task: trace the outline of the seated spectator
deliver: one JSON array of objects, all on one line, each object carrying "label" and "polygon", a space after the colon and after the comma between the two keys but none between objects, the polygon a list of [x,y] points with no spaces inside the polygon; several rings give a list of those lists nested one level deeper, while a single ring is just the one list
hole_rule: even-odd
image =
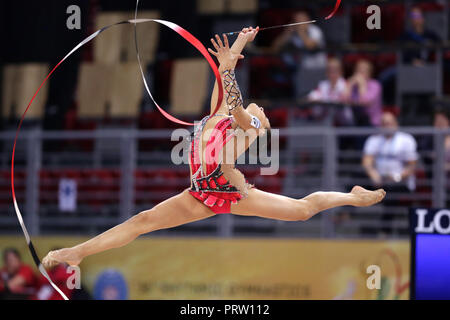
[{"label": "seated spectator", "polygon": [[[319,83],[317,88],[309,93],[308,98],[309,101],[333,103],[338,103],[342,102],[346,89],[346,82],[343,76],[343,70],[341,61],[336,58],[329,58],[327,65],[327,79],[320,82]],[[353,117],[351,109],[345,106],[344,109],[337,112],[336,123],[343,125],[347,125],[353,123]],[[313,108],[315,114],[324,112],[320,106]]]},{"label": "seated spectator", "polygon": [[[285,70],[281,72],[273,72],[272,77],[276,82],[281,83],[289,84],[290,88],[289,94],[291,98],[299,98],[304,96],[311,88],[306,88],[305,82],[309,83],[309,77],[305,73],[309,71],[324,70],[326,66],[326,55],[323,51],[325,44],[325,38],[320,28],[314,24],[304,24],[286,28],[285,30],[272,44],[269,52],[277,54],[281,59],[284,65]],[[293,22],[305,22],[311,20],[309,13],[302,9],[293,15]]]},{"label": "seated spectator", "polygon": [[413,136],[407,133],[398,131],[398,123],[396,118],[391,112],[385,112],[382,116],[382,123],[383,133],[370,136],[367,140],[364,146],[364,150],[363,165],[374,186],[380,187],[389,184],[400,184],[410,191],[415,189],[414,173],[416,162],[418,157],[417,152],[417,145]]},{"label": "seated spectator", "polygon": [[3,256],[4,267],[0,271],[0,294],[3,299],[31,299],[36,291],[37,285],[37,278],[31,267],[23,263],[19,252],[13,248],[4,249]]},{"label": "seated spectator", "polygon": [[[450,129],[450,123],[448,115],[443,111],[439,111],[435,113],[434,120],[434,124],[433,124],[435,128],[440,129],[446,130]],[[450,134],[446,134],[444,141],[445,163],[445,170],[450,173]]]},{"label": "seated spectator", "polygon": [[[326,65],[326,53],[319,51],[325,47],[325,38],[320,28],[314,24],[305,24],[303,25],[299,25],[291,28],[287,28],[273,43],[272,48],[275,52],[286,51],[291,51],[306,50],[307,52],[303,53],[301,57],[301,67],[310,69],[319,68],[324,68]],[[311,20],[310,14],[306,10],[302,10],[295,13],[293,17],[293,22],[305,22]]]},{"label": "seated spectator", "polygon": [[339,59],[335,58],[329,58],[327,65],[327,79],[320,82],[317,88],[308,95],[308,99],[311,101],[330,102],[341,102],[343,98],[346,88],[346,82],[343,75],[342,65]]},{"label": "seated spectator", "polygon": [[[435,146],[435,136],[433,134],[425,135],[418,139],[419,150],[425,151],[422,160],[425,166],[429,170],[426,170],[427,178],[432,179],[434,172],[433,168],[436,163],[436,151],[438,150]],[[433,127],[437,129],[444,130],[450,129],[450,123],[448,115],[444,110],[439,110],[435,112],[433,120]],[[447,135],[445,135],[444,140],[445,171],[450,174],[450,134]]]},{"label": "seated spectator", "polygon": [[[409,14],[411,29],[404,32],[398,40],[405,45],[413,45],[417,46],[431,44],[437,44],[441,42],[440,37],[434,32],[426,28],[426,21],[421,9],[417,7],[414,7]],[[383,70],[379,75],[379,79],[383,86],[385,102],[389,104],[394,104],[396,101],[396,91],[397,66],[391,66]],[[405,48],[403,52],[403,63],[409,65],[422,66],[431,61],[433,57],[433,51],[425,48]],[[422,101],[423,98],[415,97],[418,99],[418,103],[429,103],[429,101]],[[446,70],[448,65],[444,64]]]},{"label": "seated spectator", "polygon": [[354,106],[353,110],[358,125],[363,126],[378,126],[381,124],[382,108],[382,88],[379,82],[372,78],[373,68],[372,64],[367,60],[363,59],[358,61],[355,67],[354,74],[347,80],[347,87],[344,94],[344,101]]},{"label": "seated spectator", "polygon": [[[363,153],[362,165],[375,188],[383,187],[387,193],[386,197],[383,203],[387,207],[398,205],[398,193],[406,193],[415,190],[415,169],[418,158],[416,141],[412,135],[399,131],[396,117],[392,113],[386,112],[382,114],[382,133],[370,136],[365,143]],[[384,213],[382,217],[383,224],[389,223],[393,218],[392,214]],[[386,233],[390,231],[389,227],[383,226],[382,231]]]},{"label": "seated spectator", "polygon": [[[74,289],[69,289],[67,283],[72,274],[67,272],[67,264],[59,264],[48,270],[49,276],[59,289],[71,300],[73,295]],[[60,294],[53,288],[45,277],[42,274],[39,279],[39,289],[36,294],[35,299],[40,300],[63,300]]]},{"label": "seated spectator", "polygon": [[[436,44],[441,41],[440,37],[434,32],[426,28],[426,23],[425,18],[422,11],[419,7],[415,7],[410,11],[409,17],[411,24],[412,28],[406,31],[402,36],[400,40],[405,43],[415,44],[419,45]],[[411,64],[419,66],[423,65],[431,60],[431,54],[430,50],[422,49],[408,49],[404,54],[404,63]]]}]

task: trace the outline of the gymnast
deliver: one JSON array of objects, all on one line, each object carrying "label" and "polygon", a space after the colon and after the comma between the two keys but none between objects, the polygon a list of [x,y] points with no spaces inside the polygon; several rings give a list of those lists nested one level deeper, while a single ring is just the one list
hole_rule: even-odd
[{"label": "gymnast", "polygon": [[220,64],[219,70],[222,78],[225,98],[217,113],[213,115],[214,104],[218,96],[218,87],[216,81],[211,100],[211,114],[203,119],[196,127],[190,139],[189,161],[192,187],[148,210],[135,215],[124,222],[85,242],[72,247],[49,252],[43,260],[44,267],[48,268],[64,262],[70,265],[77,265],[88,256],[111,249],[125,246],[141,235],[158,230],[170,228],[211,217],[217,214],[232,214],[246,216],[256,216],[271,219],[287,221],[305,221],[324,210],[346,205],[358,207],[371,206],[381,201],[385,196],[385,190],[370,191],[355,185],[350,193],[330,192],[316,192],[302,199],[295,199],[262,191],[247,183],[243,174],[236,169],[234,165],[238,157],[246,151],[252,143],[270,131],[270,123],[262,108],[253,103],[244,108],[243,99],[235,75],[235,68],[237,61],[245,57],[241,54],[246,44],[254,40],[259,30],[251,27],[242,29],[231,48],[225,34],[222,40],[217,34],[211,41],[216,51],[208,49],[218,60]]}]

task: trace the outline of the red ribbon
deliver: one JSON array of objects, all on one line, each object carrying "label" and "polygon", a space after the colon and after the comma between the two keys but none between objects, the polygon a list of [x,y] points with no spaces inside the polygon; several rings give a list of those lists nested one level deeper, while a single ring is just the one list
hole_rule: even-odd
[{"label": "red ribbon", "polygon": [[333,17],[338,10],[340,6],[341,2],[341,0],[337,0],[336,5],[335,3],[335,7],[332,13],[325,18],[325,20],[327,20]]},{"label": "red ribbon", "polygon": [[[152,21],[162,24],[168,27],[173,30],[186,40],[198,50],[205,58],[208,62],[215,76],[218,86],[218,97],[215,109],[213,115],[218,111],[222,103],[223,99],[223,89],[221,77],[218,69],[214,61],[207,50],[204,46],[199,40],[186,30],[179,26],[171,22],[163,20],[154,19],[137,19],[133,20],[130,20],[130,23],[136,23]],[[149,95],[156,106],[161,113],[169,120],[176,123],[183,125],[194,125],[193,123],[185,122],[176,118],[168,113],[160,107],[153,97],[149,89],[142,70],[142,67],[140,63],[139,50],[138,53],[138,60],[141,68],[141,72],[145,86]]]},{"label": "red ribbon", "polygon": [[[215,114],[221,106],[223,98],[223,88],[220,74],[216,65],[209,53],[199,40],[187,31],[174,23],[168,21],[152,19],[135,19],[133,20],[122,21],[102,28],[85,39],[76,46],[60,61],[56,65],[45,78],[31,99],[20,119],[17,129],[13,145],[11,167],[11,186],[14,208],[19,222],[26,239],[29,249],[34,261],[40,272],[44,275],[55,290],[66,300],[69,300],[60,289],[54,284],[46,271],[37,255],[25,224],[16,199],[14,180],[14,163],[16,146],[20,130],[26,115],[31,106],[41,89],[58,67],[68,58],[87,43],[96,38],[99,34],[113,26],[121,24],[135,24],[149,22],[156,22],[165,25],[180,35],[198,50],[205,57],[212,69],[216,78],[218,84],[219,94],[217,104],[213,114]],[[192,125],[194,124],[179,120],[165,111],[157,104],[148,88],[142,69],[141,70],[143,78],[147,91],[160,112],[169,120],[184,125]],[[138,59],[140,64],[139,52],[137,50]],[[38,214],[30,212],[27,214]]]}]

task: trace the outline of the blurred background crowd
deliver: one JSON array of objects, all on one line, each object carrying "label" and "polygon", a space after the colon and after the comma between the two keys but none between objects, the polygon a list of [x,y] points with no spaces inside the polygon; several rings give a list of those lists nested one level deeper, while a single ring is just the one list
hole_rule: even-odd
[{"label": "blurred background crowd", "polygon": [[[238,80],[245,100],[264,106],[273,127],[280,129],[280,170],[275,176],[259,176],[258,166],[244,166],[240,168],[257,188],[298,198],[316,190],[348,190],[356,184],[371,188],[383,187],[389,192],[385,202],[375,207],[363,209],[342,208],[320,216],[307,223],[277,223],[254,218],[223,216],[157,233],[163,235],[216,235],[225,237],[255,235],[274,236],[408,239],[408,208],[413,206],[444,207],[450,202],[448,176],[450,169],[450,77],[450,3],[446,1],[374,1],[344,0],[336,15],[330,20],[322,19],[333,10],[335,1],[253,0],[202,0],[164,1],[142,0],[138,17],[173,21],[188,30],[207,46],[212,35],[239,30],[245,26],[269,26],[317,19],[317,23],[263,31],[245,52],[245,58],[237,67]],[[16,157],[16,189],[19,203],[23,204],[25,220],[33,235],[91,235],[114,225],[140,210],[148,208],[188,187],[188,167],[170,163],[170,150],[176,143],[169,141],[171,130],[180,127],[163,118],[145,93],[136,61],[132,26],[117,26],[107,31],[64,63],[43,89],[26,118]],[[0,3],[0,34],[4,44],[0,50],[2,114],[0,125],[0,234],[19,234],[11,203],[9,175],[11,144],[18,121],[33,94],[51,68],[80,41],[101,27],[111,23],[133,18],[134,0],[67,0],[36,2],[17,0]],[[156,99],[167,111],[185,120],[197,120],[209,110],[213,78],[208,66],[196,50],[171,31],[150,23],[137,25],[138,38],[149,84]],[[21,260],[16,249],[5,249],[0,291],[6,289],[35,298],[51,298],[51,291]],[[71,30],[66,27],[67,7],[74,4],[81,8],[81,30]],[[381,7],[381,30],[366,27],[367,8],[371,3]],[[58,267],[51,272],[58,278]]]}]

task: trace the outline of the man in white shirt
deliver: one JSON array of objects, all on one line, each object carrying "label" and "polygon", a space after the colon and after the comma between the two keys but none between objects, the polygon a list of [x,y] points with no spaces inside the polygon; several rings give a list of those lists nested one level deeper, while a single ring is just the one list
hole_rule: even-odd
[{"label": "man in white shirt", "polygon": [[[415,190],[415,169],[418,158],[416,141],[412,135],[398,131],[398,123],[396,118],[391,112],[383,112],[381,124],[383,132],[380,134],[370,136],[366,141],[364,147],[362,164],[373,185],[382,186],[388,194],[384,203],[385,207],[395,206],[398,200],[394,198],[400,193],[406,193]],[[381,230],[385,232],[389,232],[390,228],[385,226],[394,218],[391,214],[383,213],[382,220],[385,225]]]},{"label": "man in white shirt", "polygon": [[374,185],[380,186],[386,184],[397,184],[402,183],[411,191],[415,189],[415,179],[414,175],[416,163],[418,158],[416,141],[412,135],[398,131],[398,121],[392,113],[386,112],[382,116],[382,123],[383,133],[370,136],[367,140],[364,147],[363,165],[367,173]]}]

